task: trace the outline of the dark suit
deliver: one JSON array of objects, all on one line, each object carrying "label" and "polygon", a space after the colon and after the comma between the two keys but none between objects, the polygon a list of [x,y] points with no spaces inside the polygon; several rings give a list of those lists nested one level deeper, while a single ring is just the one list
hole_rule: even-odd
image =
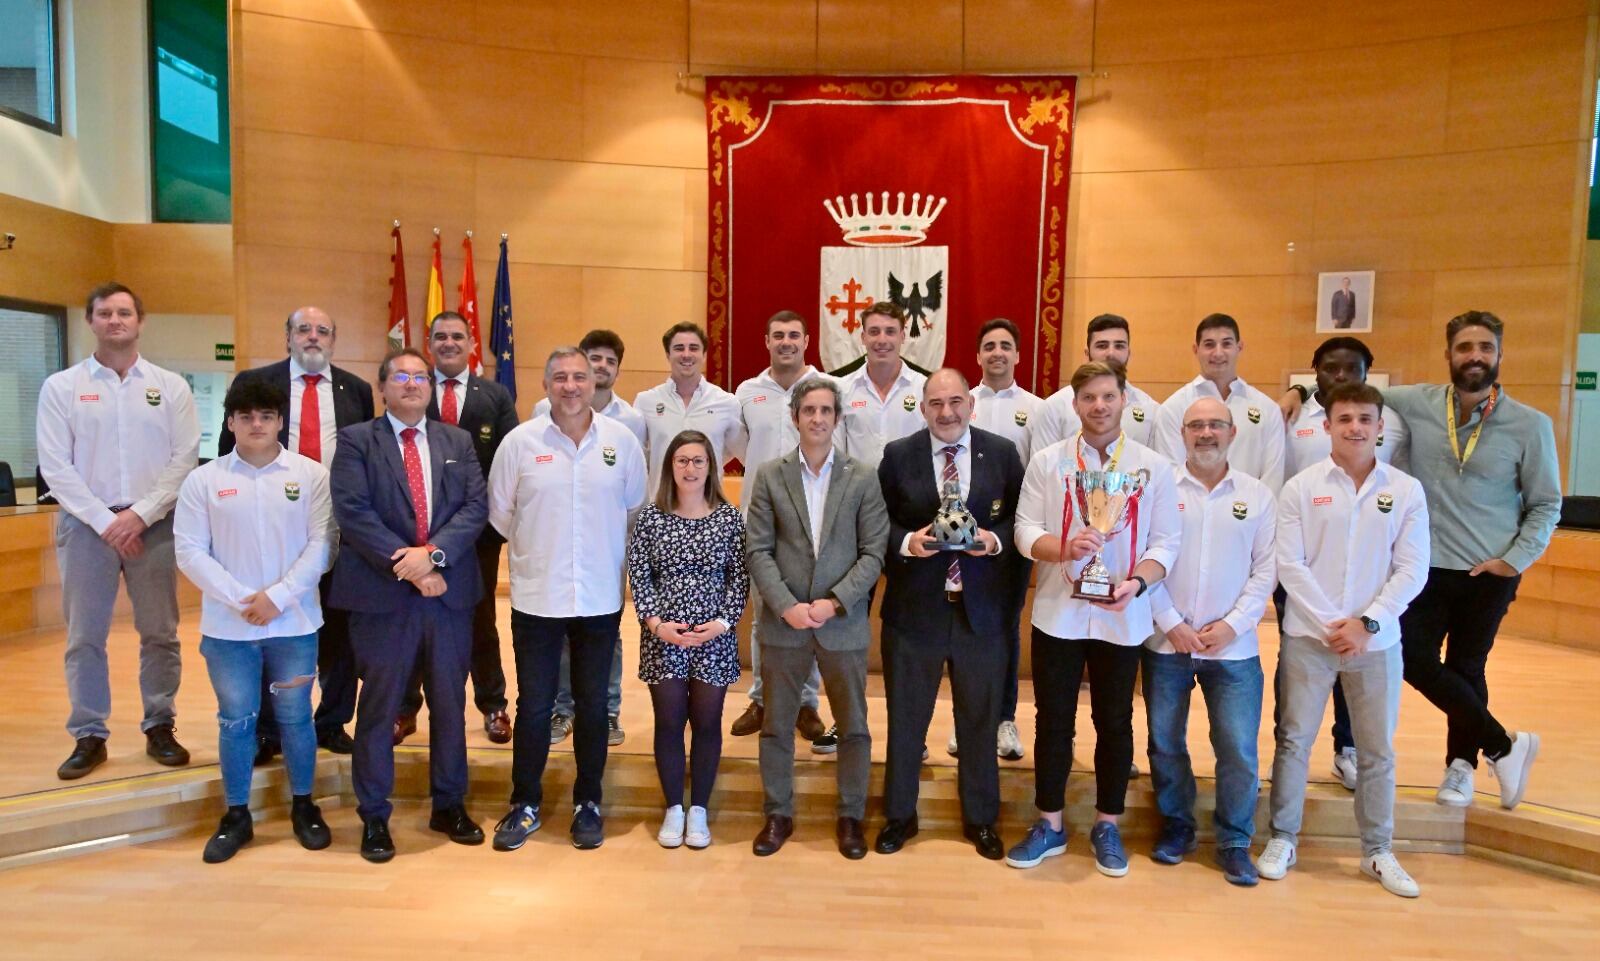
[{"label": "dark suit", "polygon": [[[1015,565],[1011,563],[1013,522],[1024,470],[1014,445],[1005,438],[972,426],[967,505],[981,529],[991,531],[1001,543],[1002,555],[977,557],[957,552],[918,558],[901,552],[907,536],[930,524],[942,506],[941,486],[935,467],[935,450],[944,446],[925,429],[887,444],[877,472],[891,523],[886,565],[887,589],[882,607],[884,679],[890,717],[884,800],[886,818],[906,821],[916,814],[921,757],[946,663],[950,669],[959,756],[958,783],[966,824],[993,825],[1000,815],[996,740],[1009,654],[1008,625]],[[946,584],[952,557],[959,563],[961,590],[949,593]]]},{"label": "dark suit", "polygon": [[[342,729],[354,718],[357,685],[350,647],[347,612],[329,605],[331,571],[321,579],[320,586],[324,623],[318,634],[318,670],[321,695],[314,718],[320,739]],[[346,370],[330,365],[327,371],[332,390],[334,423],[337,429],[372,420],[375,415],[372,388],[368,383]],[[286,398],[291,396],[290,361],[286,358],[279,362],[239,372],[234,379],[233,384],[263,381],[283,389]],[[265,675],[257,731],[259,739],[275,743],[278,737],[269,680]],[[290,428],[300,421],[300,412],[292,404],[279,435],[280,444],[289,449]],[[219,437],[219,457],[233,451],[236,442],[225,418]]]},{"label": "dark suit", "polygon": [[[479,712],[486,715],[506,709],[508,702],[496,620],[496,596],[501,550],[504,540],[491,525],[486,525],[475,547],[483,586],[483,594],[474,612],[471,674],[475,704]],[[501,442],[519,423],[514,401],[502,384],[470,374],[465,389],[458,391],[458,426],[471,436],[485,480]],[[415,715],[423,703],[421,670],[419,665],[401,708],[402,714]],[[427,412],[428,420],[439,421],[437,385]]]},{"label": "dark suit", "polygon": [[474,547],[487,521],[487,488],[469,436],[461,429],[433,421],[426,422],[432,497],[428,540],[446,553],[446,566],[439,570],[449,587],[441,597],[424,599],[412,583],[395,579],[392,556],[399,549],[416,545],[416,518],[399,440],[387,415],[341,430],[331,475],[334,514],[340,530],[340,552],[334,567],[330,602],[350,611],[350,631],[357,672],[362,681],[353,760],[354,788],[362,818],[388,817],[393,786],[392,730],[414,665],[421,662],[431,698],[430,737],[430,781],[436,810],[464,803],[467,788],[464,695],[471,643],[471,616],[483,588]]},{"label": "dark suit", "polygon": [[1334,292],[1331,299],[1330,308],[1331,317],[1336,329],[1345,329],[1353,326],[1357,311],[1354,291],[1346,291],[1342,289]]}]

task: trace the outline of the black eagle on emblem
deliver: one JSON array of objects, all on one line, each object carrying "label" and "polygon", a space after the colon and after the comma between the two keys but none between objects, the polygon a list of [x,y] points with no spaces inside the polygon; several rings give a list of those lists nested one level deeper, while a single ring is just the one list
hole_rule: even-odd
[{"label": "black eagle on emblem", "polygon": [[922,293],[919,282],[912,282],[909,296],[905,292],[905,286],[892,272],[887,276],[891,301],[905,310],[910,320],[909,337],[920,337],[923,329],[928,325],[925,311],[938,311],[942,302],[943,271],[938,271],[926,281],[927,294]]}]

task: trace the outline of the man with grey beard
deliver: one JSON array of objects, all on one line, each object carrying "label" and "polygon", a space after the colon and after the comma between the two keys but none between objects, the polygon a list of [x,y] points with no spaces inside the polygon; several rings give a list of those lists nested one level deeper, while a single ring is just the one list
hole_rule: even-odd
[{"label": "man with grey beard", "polygon": [[[338,429],[374,419],[375,411],[371,387],[365,380],[331,364],[337,337],[336,324],[322,308],[306,306],[292,312],[285,322],[287,357],[275,363],[239,372],[233,381],[235,385],[255,380],[269,382],[289,395],[289,413],[278,439],[284,447],[330,467],[334,458]],[[322,695],[314,717],[318,745],[335,753],[350,754],[354,745],[344,727],[354,718],[357,682],[349,640],[347,612],[331,608],[326,601],[331,575],[324,575],[320,585],[325,624],[319,631],[318,669]],[[267,763],[279,750],[277,728],[265,677],[257,728],[258,744],[257,765]],[[236,442],[225,422],[219,434],[218,457],[231,453]]]}]

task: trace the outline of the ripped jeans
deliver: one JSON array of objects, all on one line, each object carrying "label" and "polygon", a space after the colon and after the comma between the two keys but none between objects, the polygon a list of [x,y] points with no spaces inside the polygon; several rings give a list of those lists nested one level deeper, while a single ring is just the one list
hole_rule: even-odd
[{"label": "ripped jeans", "polygon": [[317,747],[312,717],[311,694],[317,670],[318,638],[313,634],[252,640],[225,640],[203,635],[200,649],[218,700],[219,754],[227,805],[248,805],[254,758],[257,750],[256,727],[261,705],[263,669],[269,679],[291,791],[295,796],[312,793]]}]

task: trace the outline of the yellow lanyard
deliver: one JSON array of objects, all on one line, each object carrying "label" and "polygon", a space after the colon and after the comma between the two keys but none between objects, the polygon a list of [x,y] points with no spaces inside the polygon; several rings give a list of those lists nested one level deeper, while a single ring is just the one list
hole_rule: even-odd
[{"label": "yellow lanyard", "polygon": [[1486,422],[1497,404],[1498,392],[1493,388],[1477,425],[1469,437],[1464,452],[1461,447],[1458,434],[1454,385],[1448,385],[1446,392],[1447,420],[1447,431],[1452,450],[1458,466],[1458,473],[1462,472],[1473,454],[1478,443]]},{"label": "yellow lanyard", "polygon": [[[1116,471],[1122,455],[1125,450],[1125,432],[1119,432],[1115,450],[1103,469],[1107,471]],[[1080,428],[1075,438],[1074,446],[1077,462],[1077,470],[1082,471],[1088,470],[1083,455],[1082,431]]]}]

